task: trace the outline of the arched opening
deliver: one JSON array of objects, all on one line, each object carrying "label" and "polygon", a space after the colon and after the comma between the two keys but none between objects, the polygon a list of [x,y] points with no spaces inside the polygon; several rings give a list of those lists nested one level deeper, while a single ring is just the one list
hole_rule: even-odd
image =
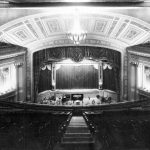
[{"label": "arched opening", "polygon": [[[65,47],[51,48],[39,51],[33,54],[33,67],[34,73],[33,71],[34,81],[34,90],[35,100],[37,103],[38,96],[46,91],[50,91],[46,93],[44,99],[50,99],[47,97],[47,93],[55,93],[54,96],[55,96],[54,100],[57,100],[57,94],[60,93],[66,94],[71,92],[71,94],[76,93],[76,94],[80,93],[84,94],[92,91],[96,94],[92,98],[96,98],[97,94],[101,96],[106,97],[112,92],[116,93],[116,98],[112,97],[116,102],[120,100],[120,96],[121,64],[121,53],[110,49],[102,48],[78,46],[76,47]],[[80,92],[83,90],[85,92]]]}]

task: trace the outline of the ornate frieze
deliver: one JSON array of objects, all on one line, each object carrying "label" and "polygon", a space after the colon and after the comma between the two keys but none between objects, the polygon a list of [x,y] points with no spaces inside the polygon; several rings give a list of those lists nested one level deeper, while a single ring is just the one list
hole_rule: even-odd
[{"label": "ornate frieze", "polygon": [[9,56],[10,57],[5,56],[7,57],[0,58],[0,64],[3,64],[6,63],[4,64],[9,63],[11,62],[12,63],[16,66],[22,66],[23,65],[25,61],[25,56],[24,58],[25,53],[21,53],[23,54],[20,54],[18,57],[17,54]]},{"label": "ornate frieze", "polygon": [[[147,59],[148,57],[148,60],[150,56],[150,52],[148,55],[148,53],[144,53],[141,51],[142,52],[137,51],[133,52],[135,51],[131,51],[130,54],[133,54],[139,56],[140,58],[143,57],[147,57],[143,59]],[[149,59],[149,61],[150,61],[150,60]]]},{"label": "ornate frieze", "polygon": [[22,62],[16,62],[13,64],[17,67],[19,67],[23,66],[24,63]]},{"label": "ornate frieze", "polygon": [[72,60],[76,62],[82,61],[84,57],[84,54],[82,53],[82,49],[77,47],[73,50],[72,49],[71,56]]},{"label": "ornate frieze", "polygon": [[134,55],[130,54],[132,55],[129,55],[129,63],[131,64],[138,65],[139,63],[139,56]]},{"label": "ornate frieze", "polygon": [[105,48],[92,47],[80,46],[71,46],[69,47],[63,47],[51,48],[47,49],[42,52],[43,51],[38,52],[41,53],[43,55],[41,59],[45,62],[50,60],[53,59],[58,60],[67,59],[67,58],[71,59],[76,62],[82,61],[84,58],[88,58],[98,60],[103,60],[107,61],[112,64],[119,67],[120,65],[120,56],[121,54],[119,52]]}]

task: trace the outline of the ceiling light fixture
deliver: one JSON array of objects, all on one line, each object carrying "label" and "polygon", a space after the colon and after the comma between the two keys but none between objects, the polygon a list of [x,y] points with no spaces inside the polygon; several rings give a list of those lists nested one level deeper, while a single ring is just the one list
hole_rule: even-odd
[{"label": "ceiling light fixture", "polygon": [[87,35],[87,33],[81,28],[80,21],[78,13],[77,12],[74,16],[74,19],[73,28],[67,33],[67,37],[71,40],[72,40],[74,44],[78,44],[82,41],[85,40],[85,39]]}]

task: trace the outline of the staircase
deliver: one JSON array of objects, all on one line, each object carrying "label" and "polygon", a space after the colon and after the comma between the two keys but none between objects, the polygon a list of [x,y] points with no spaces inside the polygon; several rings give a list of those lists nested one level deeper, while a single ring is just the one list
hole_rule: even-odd
[{"label": "staircase", "polygon": [[83,117],[84,116],[72,116],[72,117],[68,126],[65,133],[64,134],[62,138],[62,142],[61,143],[65,150],[91,150],[93,149],[94,141],[89,129],[88,128],[88,127]]}]

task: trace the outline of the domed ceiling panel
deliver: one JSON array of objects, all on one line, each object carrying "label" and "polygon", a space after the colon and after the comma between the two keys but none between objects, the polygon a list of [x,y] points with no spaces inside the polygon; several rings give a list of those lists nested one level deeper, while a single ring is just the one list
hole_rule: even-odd
[{"label": "domed ceiling panel", "polygon": [[[46,13],[39,14],[28,16],[18,19],[12,21],[7,23],[0,27],[0,40],[3,41],[23,46],[28,48],[32,50],[45,48],[50,47],[74,45],[72,41],[68,39],[66,35],[73,26],[73,15],[69,14],[58,14],[54,15]],[[148,40],[150,36],[149,32],[150,30],[150,25],[143,21],[132,17],[119,14],[111,13],[104,12],[99,14],[80,14],[80,23],[83,30],[87,32],[87,38],[79,44],[82,45],[91,45],[95,46],[106,47],[114,49],[124,49],[128,46],[136,44],[142,43]]]}]

